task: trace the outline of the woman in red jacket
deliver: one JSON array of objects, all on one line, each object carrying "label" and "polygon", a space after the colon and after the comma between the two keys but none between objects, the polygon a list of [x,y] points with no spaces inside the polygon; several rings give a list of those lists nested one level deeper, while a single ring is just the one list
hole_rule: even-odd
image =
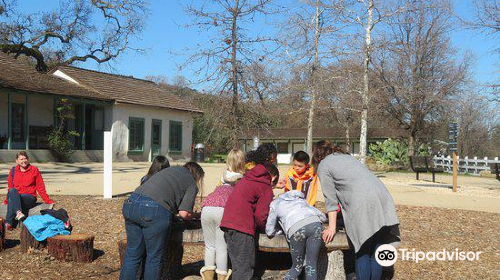
[{"label": "woman in red jacket", "polygon": [[53,204],[54,203],[49,197],[46,191],[43,179],[37,167],[30,165],[28,156],[25,151],[21,151],[16,156],[16,160],[17,166],[13,167],[8,176],[8,190],[7,197],[3,203],[7,204],[6,227],[8,230],[12,230],[15,222],[17,221],[21,221],[26,217],[28,210],[36,205],[37,196],[37,192],[46,204]]}]

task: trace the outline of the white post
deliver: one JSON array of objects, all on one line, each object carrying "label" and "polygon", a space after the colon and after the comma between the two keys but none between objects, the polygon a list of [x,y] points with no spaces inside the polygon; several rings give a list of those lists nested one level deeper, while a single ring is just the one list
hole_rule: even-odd
[{"label": "white post", "polygon": [[474,174],[479,174],[477,166],[478,166],[478,163],[476,155],[474,158]]},{"label": "white post", "polygon": [[104,186],[103,195],[104,199],[111,199],[112,197],[112,154],[113,156],[112,147],[112,132],[110,131],[105,131],[104,134],[104,170],[103,174],[104,180]]}]

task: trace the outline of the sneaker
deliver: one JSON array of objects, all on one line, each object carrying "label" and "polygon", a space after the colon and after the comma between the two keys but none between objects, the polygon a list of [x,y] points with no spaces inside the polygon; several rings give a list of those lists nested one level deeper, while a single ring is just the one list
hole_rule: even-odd
[{"label": "sneaker", "polygon": [[14,228],[10,224],[5,222],[4,225],[5,225],[5,229],[9,231],[12,231]]},{"label": "sneaker", "polygon": [[16,215],[15,219],[19,221],[22,221],[27,217],[22,213],[23,212],[18,210],[16,214]]}]

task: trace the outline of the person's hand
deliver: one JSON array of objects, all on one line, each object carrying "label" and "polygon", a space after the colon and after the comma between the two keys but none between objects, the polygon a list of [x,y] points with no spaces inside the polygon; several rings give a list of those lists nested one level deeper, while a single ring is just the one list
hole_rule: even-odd
[{"label": "person's hand", "polygon": [[275,187],[275,188],[279,189],[283,189],[284,188],[286,183],[286,179],[283,179],[279,181]]},{"label": "person's hand", "polygon": [[323,240],[325,243],[326,244],[332,241],[337,230],[328,228],[324,230],[323,233],[322,238],[323,236]]}]

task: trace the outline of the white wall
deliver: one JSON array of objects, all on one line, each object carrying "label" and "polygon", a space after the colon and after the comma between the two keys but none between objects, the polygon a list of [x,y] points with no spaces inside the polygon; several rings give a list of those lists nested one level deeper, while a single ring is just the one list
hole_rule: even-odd
[{"label": "white wall", "polygon": [[[148,160],[150,155],[151,141],[151,129],[152,119],[162,120],[162,137],[161,154],[169,156],[175,159],[190,157],[190,147],[192,140],[193,118],[191,113],[182,111],[166,109],[162,109],[145,106],[122,104],[117,104],[113,106],[112,118],[113,146],[113,153],[116,160],[126,160],[127,158],[137,160]],[[145,121],[144,152],[140,155],[128,155],[128,125],[130,117],[137,118],[143,118]],[[175,121],[182,122],[182,141],[182,154],[169,153],[169,121]]]}]

